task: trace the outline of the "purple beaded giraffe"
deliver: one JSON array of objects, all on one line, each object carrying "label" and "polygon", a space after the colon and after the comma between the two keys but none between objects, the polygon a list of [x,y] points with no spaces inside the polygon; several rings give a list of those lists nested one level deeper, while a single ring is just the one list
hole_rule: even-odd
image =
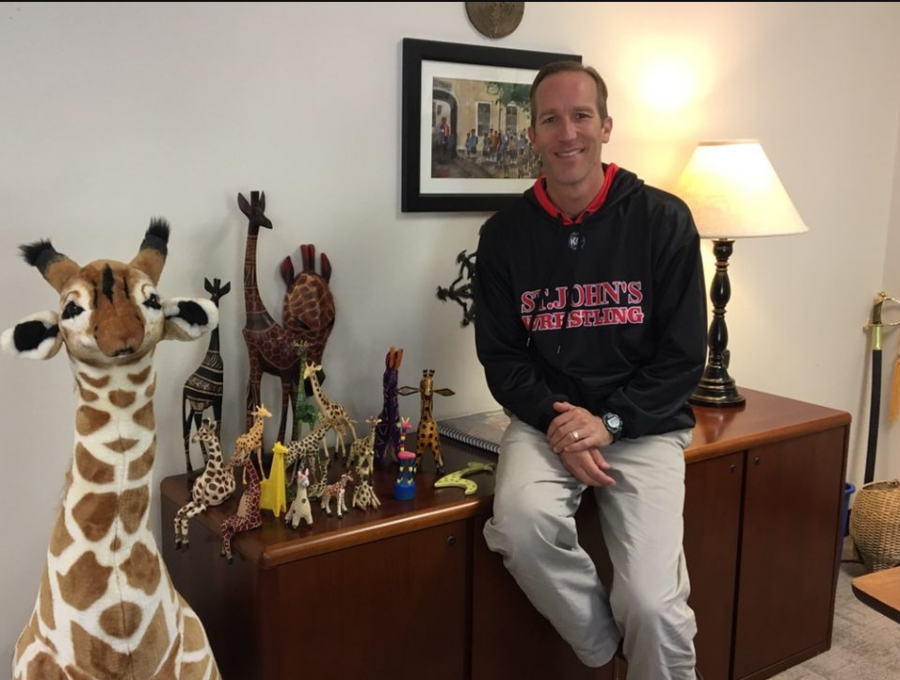
[{"label": "purple beaded giraffe", "polygon": [[[244,266],[244,291],[246,318],[243,334],[248,349],[250,369],[246,407],[246,426],[250,428],[253,410],[260,400],[260,381],[264,372],[280,378],[282,387],[281,418],[277,437],[279,441],[285,441],[285,433],[297,394],[297,371],[300,360],[295,349],[297,343],[304,341],[309,348],[308,357],[320,356],[334,321],[334,303],[327,283],[331,270],[326,255],[322,255],[323,277],[307,269],[314,268],[314,248],[303,245],[304,271],[290,282],[285,301],[285,328],[276,323],[267,310],[259,294],[256,272],[257,241],[260,227],[273,228],[271,220],[265,216],[265,192],[253,191],[249,203],[242,194],[238,194],[238,205],[249,221]],[[313,263],[307,262],[311,251]],[[322,287],[328,292],[326,297],[322,292]]]},{"label": "purple beaded giraffe", "polygon": [[397,388],[398,384],[399,369],[402,362],[403,350],[391,347],[386,356],[385,363],[386,367],[383,377],[383,388],[384,404],[381,412],[378,417],[380,421],[375,430],[374,455],[376,462],[381,463],[389,453],[394,460],[399,449],[400,432],[397,426],[399,419],[399,408]]},{"label": "purple beaded giraffe", "polygon": [[245,473],[249,476],[249,481],[244,487],[237,512],[223,521],[221,527],[221,532],[223,541],[221,553],[231,563],[233,559],[231,547],[231,542],[234,535],[240,532],[251,530],[261,526],[262,520],[260,509],[260,478],[249,455],[238,464],[243,465]]}]

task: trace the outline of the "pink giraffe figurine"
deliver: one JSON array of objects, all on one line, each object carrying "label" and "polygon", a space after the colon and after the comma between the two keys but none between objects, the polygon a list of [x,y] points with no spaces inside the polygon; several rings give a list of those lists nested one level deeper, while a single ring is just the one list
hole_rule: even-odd
[{"label": "pink giraffe figurine", "polygon": [[223,521],[221,527],[221,532],[223,541],[221,555],[225,556],[230,564],[233,560],[231,545],[232,539],[235,534],[257,528],[263,523],[260,511],[260,479],[250,457],[246,456],[239,464],[243,465],[245,474],[249,477],[249,482],[245,486],[243,494],[240,500],[237,512]]},{"label": "pink giraffe figurine", "polygon": [[220,505],[234,493],[236,484],[232,467],[224,465],[220,443],[216,433],[218,425],[215,420],[203,419],[201,426],[191,440],[203,444],[208,455],[208,460],[204,471],[194,482],[191,494],[192,500],[178,510],[174,519],[175,548],[189,548],[189,521],[192,517],[205,511],[208,507]]}]

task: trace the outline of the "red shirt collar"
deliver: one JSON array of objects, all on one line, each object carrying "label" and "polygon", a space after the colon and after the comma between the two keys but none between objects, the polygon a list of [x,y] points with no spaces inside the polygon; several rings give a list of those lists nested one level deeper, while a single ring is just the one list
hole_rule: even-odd
[{"label": "red shirt collar", "polygon": [[574,220],[555,205],[550,198],[546,189],[546,178],[542,176],[537,179],[534,185],[536,199],[543,209],[554,218],[561,216],[563,226],[580,225],[586,217],[598,211],[606,200],[611,185],[618,168],[615,164],[611,163],[605,169],[604,182],[598,193],[587,207]]}]

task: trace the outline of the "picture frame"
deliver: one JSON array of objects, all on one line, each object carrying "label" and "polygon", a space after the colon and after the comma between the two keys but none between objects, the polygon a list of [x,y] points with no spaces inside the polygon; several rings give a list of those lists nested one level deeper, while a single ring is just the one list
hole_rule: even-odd
[{"label": "picture frame", "polygon": [[582,61],[581,55],[518,50],[404,38],[402,42],[402,129],[401,212],[497,211],[520,196],[534,181],[538,167],[527,140],[526,130],[530,123],[530,84],[540,68],[549,63],[562,60]]}]

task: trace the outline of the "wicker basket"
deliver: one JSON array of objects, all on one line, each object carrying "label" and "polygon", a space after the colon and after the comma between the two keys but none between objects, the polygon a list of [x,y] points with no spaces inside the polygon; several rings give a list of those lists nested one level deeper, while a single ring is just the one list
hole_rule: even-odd
[{"label": "wicker basket", "polygon": [[850,534],[868,571],[877,571],[900,565],[900,480],[867,483],[857,492],[850,517]]}]

